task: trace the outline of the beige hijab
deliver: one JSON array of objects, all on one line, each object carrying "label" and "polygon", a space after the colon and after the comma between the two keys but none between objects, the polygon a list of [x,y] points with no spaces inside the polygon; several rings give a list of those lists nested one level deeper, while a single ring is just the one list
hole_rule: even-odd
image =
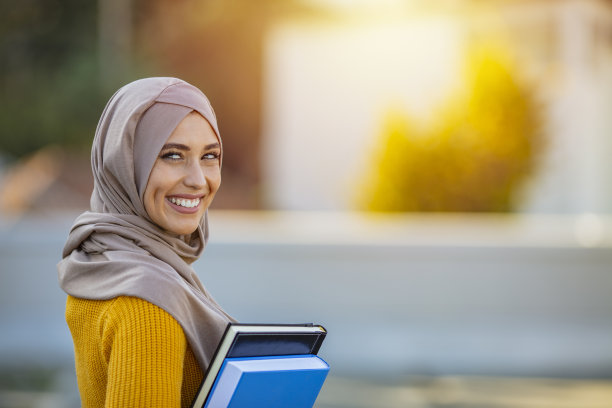
[{"label": "beige hijab", "polygon": [[63,251],[63,259],[58,265],[60,287],[68,294],[78,298],[102,300],[124,295],[141,298],[163,308],[179,322],[202,369],[206,370],[228,321],[233,321],[210,296],[190,265],[200,256],[206,244],[208,236],[207,212],[192,236],[176,236],[165,231],[152,222],[144,208],[143,196],[150,172],[161,148],[180,121],[190,112],[196,111],[208,120],[220,141],[219,133],[214,112],[206,96],[197,88],[177,78],[147,78],[130,83],[117,91],[105,107],[97,127],[92,149],[92,167],[94,178],[94,187],[91,199],[91,210],[80,215],[74,223]]}]

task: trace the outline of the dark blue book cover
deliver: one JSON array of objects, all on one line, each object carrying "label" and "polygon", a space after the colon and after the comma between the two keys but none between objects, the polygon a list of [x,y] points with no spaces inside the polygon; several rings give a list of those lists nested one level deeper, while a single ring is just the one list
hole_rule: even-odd
[{"label": "dark blue book cover", "polygon": [[226,358],[204,408],[279,408],[283,407],[300,408],[311,408],[314,404],[329,371],[328,364],[316,355],[298,355],[296,356],[286,356],[231,358]]}]

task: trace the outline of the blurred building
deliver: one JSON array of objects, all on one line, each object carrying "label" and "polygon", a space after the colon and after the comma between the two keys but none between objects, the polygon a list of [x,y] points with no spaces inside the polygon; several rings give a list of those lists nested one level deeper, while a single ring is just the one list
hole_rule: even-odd
[{"label": "blurred building", "polygon": [[511,44],[527,80],[534,84],[544,109],[548,138],[545,152],[539,160],[538,173],[525,188],[521,208],[525,212],[570,213],[612,213],[612,162],[608,158],[612,150],[612,120],[608,112],[612,107],[612,2],[595,0],[488,1],[480,5],[469,1],[435,2],[417,7],[414,2],[385,2],[360,9],[339,6],[341,16],[323,21],[292,20],[276,26],[267,38],[264,74],[264,102],[261,162],[265,204],[274,209],[297,210],[348,210],[356,208],[356,191],[365,172],[371,168],[377,152],[376,139],[385,109],[398,106],[425,118],[458,84],[465,49],[475,40],[501,35]]}]

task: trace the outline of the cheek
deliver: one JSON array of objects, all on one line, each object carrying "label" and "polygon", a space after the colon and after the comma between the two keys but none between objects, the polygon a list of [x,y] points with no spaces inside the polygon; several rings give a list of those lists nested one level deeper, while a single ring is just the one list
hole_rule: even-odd
[{"label": "cheek", "polygon": [[220,169],[216,168],[218,169],[211,169],[211,170],[207,172],[206,178],[209,184],[209,189],[213,192],[217,191],[221,183],[221,176]]},{"label": "cheek", "polygon": [[155,218],[156,209],[155,190],[148,187],[147,188],[143,197],[144,204],[145,210],[151,219]]},{"label": "cheek", "polygon": [[151,214],[163,204],[164,192],[166,177],[160,177],[165,173],[159,169],[159,165],[156,165],[150,175],[143,197],[145,209],[150,216],[154,214]]}]

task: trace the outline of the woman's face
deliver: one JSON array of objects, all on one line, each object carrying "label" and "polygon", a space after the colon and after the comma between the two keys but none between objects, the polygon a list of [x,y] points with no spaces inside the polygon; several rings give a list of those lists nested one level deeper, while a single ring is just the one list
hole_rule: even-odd
[{"label": "woman's face", "polygon": [[205,211],[212,201],[221,181],[220,168],[220,159],[221,147],[215,133],[209,123],[199,113],[191,112],[179,123],[162,148],[152,168],[144,194],[144,206],[151,220],[166,231],[180,235],[190,234],[196,230]]}]

